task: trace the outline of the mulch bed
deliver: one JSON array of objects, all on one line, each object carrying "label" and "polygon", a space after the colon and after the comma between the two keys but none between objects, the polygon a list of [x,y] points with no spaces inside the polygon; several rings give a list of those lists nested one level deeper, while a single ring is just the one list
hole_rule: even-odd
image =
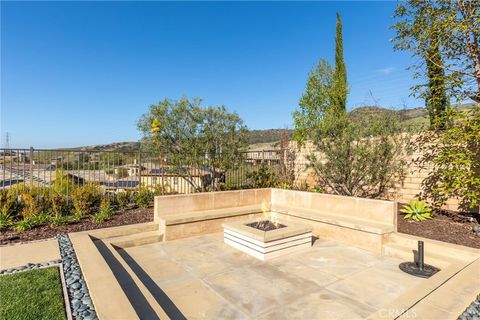
[{"label": "mulch bed", "polygon": [[479,226],[479,214],[467,216],[451,211],[442,211],[433,215],[433,219],[425,220],[427,221],[418,222],[411,220],[406,220],[403,218],[404,214],[400,212],[398,214],[398,232],[451,243],[480,249],[480,233],[474,233],[471,228],[475,225]]},{"label": "mulch bed", "polygon": [[3,245],[51,238],[59,234],[64,234],[69,233],[117,226],[140,223],[153,221],[153,208],[137,208],[135,209],[119,210],[110,218],[108,220],[101,223],[95,223],[91,221],[91,217],[86,217],[78,221],[65,225],[52,227],[48,225],[40,226],[24,232],[18,232],[9,230],[0,232],[0,245]]}]

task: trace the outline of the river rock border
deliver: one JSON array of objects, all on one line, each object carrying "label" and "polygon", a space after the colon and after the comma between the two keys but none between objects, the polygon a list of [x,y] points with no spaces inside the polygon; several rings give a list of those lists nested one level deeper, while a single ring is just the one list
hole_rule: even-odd
[{"label": "river rock border", "polygon": [[74,249],[70,240],[67,235],[58,235],[57,237],[63,264],[63,268],[65,280],[69,297],[72,315],[74,319],[89,320],[98,319],[95,310],[79,265],[76,256]]},{"label": "river rock border", "polygon": [[36,269],[51,267],[56,266],[61,263],[62,259],[59,259],[55,260],[51,260],[46,262],[40,263],[28,263],[25,265],[13,268],[5,269],[0,271],[0,275],[8,274],[12,274],[31,270]]},{"label": "river rock border", "polygon": [[476,300],[471,303],[463,313],[459,316],[458,320],[480,320],[480,295],[479,293]]}]

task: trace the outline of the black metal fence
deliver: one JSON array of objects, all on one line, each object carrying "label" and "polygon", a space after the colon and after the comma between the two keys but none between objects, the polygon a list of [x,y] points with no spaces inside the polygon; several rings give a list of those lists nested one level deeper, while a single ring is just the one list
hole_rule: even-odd
[{"label": "black metal fence", "polygon": [[283,166],[282,150],[267,150],[243,152],[237,156],[227,169],[217,168],[207,157],[199,159],[182,159],[181,163],[174,163],[167,157],[161,157],[144,152],[132,151],[89,151],[61,149],[30,149],[0,149],[0,189],[8,188],[21,183],[31,186],[37,186],[48,187],[52,189],[61,189],[68,194],[75,186],[90,183],[98,185],[107,192],[114,192],[137,189],[143,187],[151,189],[160,188],[169,193],[188,193],[224,189],[235,189],[248,187],[249,181],[249,173],[254,171],[262,165],[277,169]]}]

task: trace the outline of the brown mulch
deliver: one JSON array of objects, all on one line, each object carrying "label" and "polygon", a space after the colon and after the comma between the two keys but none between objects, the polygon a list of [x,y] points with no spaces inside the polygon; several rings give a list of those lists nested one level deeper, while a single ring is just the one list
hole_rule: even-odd
[{"label": "brown mulch", "polygon": [[92,222],[91,217],[85,217],[78,221],[66,225],[56,226],[43,225],[24,232],[18,232],[9,230],[0,232],[0,245],[3,245],[51,238],[59,234],[64,234],[69,233],[117,226],[140,223],[153,221],[153,208],[138,208],[134,209],[125,209],[119,210],[110,218],[108,220],[101,223],[96,223]]},{"label": "brown mulch", "polygon": [[479,226],[479,215],[474,215],[466,216],[455,212],[447,211],[444,211],[433,214],[433,219],[425,220],[427,221],[418,222],[411,220],[406,220],[403,218],[404,214],[400,212],[398,214],[398,232],[446,242],[466,246],[480,249],[480,233],[474,233],[471,228],[475,225]]}]

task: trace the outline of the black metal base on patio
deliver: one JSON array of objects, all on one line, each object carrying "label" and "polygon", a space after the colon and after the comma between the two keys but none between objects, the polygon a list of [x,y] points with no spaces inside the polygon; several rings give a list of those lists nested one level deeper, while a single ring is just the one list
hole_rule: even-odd
[{"label": "black metal base on patio", "polygon": [[424,263],[424,241],[418,241],[417,262],[404,262],[399,265],[399,269],[411,275],[424,278],[428,278],[437,273],[440,269],[430,265]]},{"label": "black metal base on patio", "polygon": [[420,268],[418,264],[415,262],[404,262],[399,265],[400,270],[401,270],[411,275],[424,278],[428,278],[436,273],[441,270],[433,266],[427,264],[423,264],[423,268]]}]

